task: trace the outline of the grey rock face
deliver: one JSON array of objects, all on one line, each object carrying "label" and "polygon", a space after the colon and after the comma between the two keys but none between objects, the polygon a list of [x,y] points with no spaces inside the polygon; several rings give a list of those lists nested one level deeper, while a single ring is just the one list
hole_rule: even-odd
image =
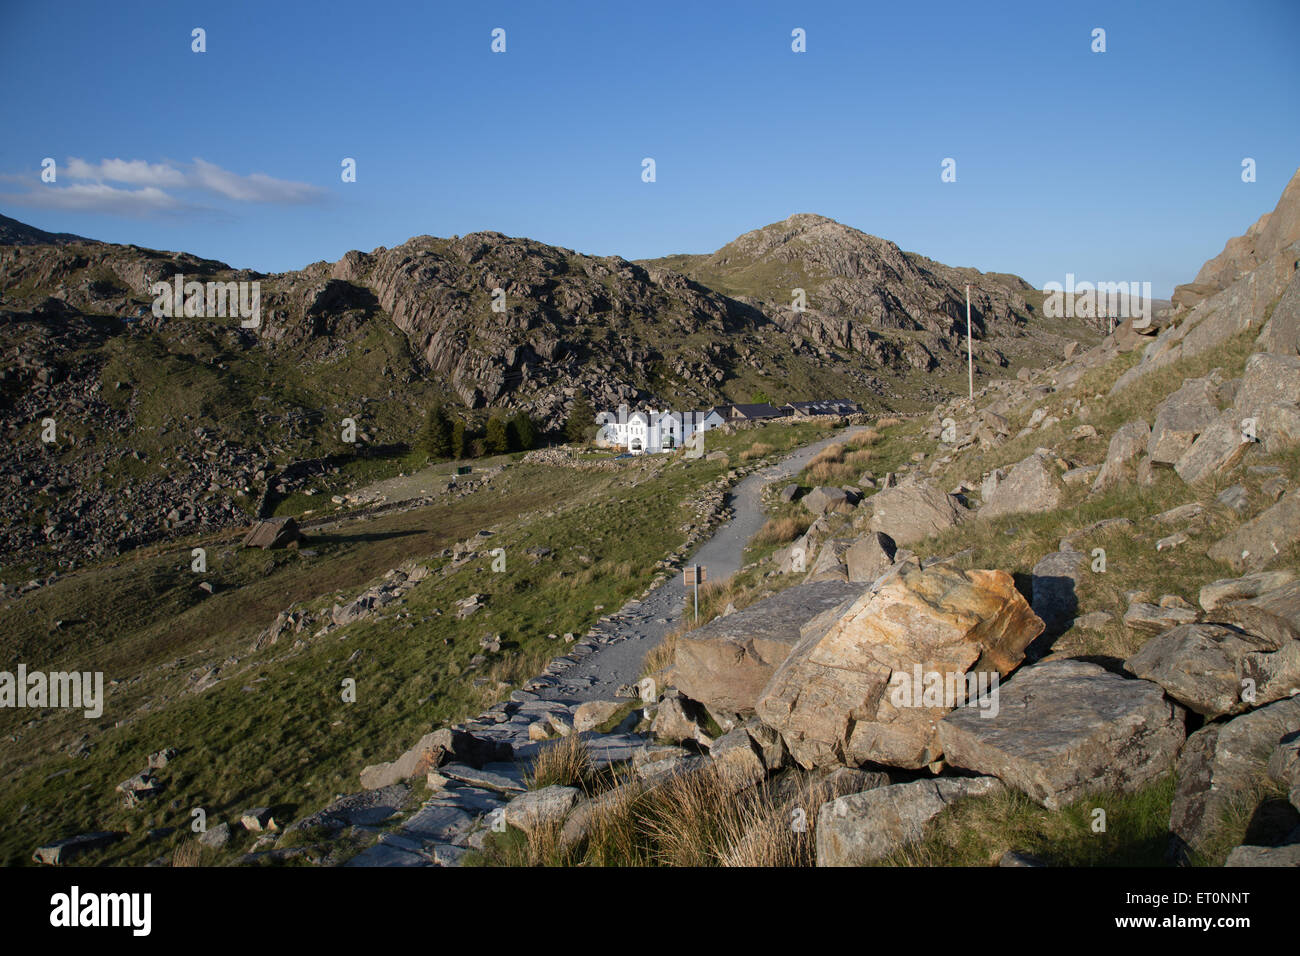
[{"label": "grey rock face", "polygon": [[931,485],[908,482],[878,492],[868,500],[873,508],[868,529],[886,534],[898,545],[903,546],[913,544],[956,525],[966,517],[966,510],[950,495]]},{"label": "grey rock face", "polygon": [[1131,478],[1135,460],[1146,451],[1150,438],[1150,429],[1145,421],[1137,420],[1126,424],[1116,431],[1109,442],[1106,458],[1093,483],[1092,492],[1100,492]]},{"label": "grey rock face", "polygon": [[896,544],[889,536],[879,532],[871,532],[855,540],[845,553],[849,582],[868,583],[875,580],[892,566],[894,556],[897,550]]},{"label": "grey rock face", "polygon": [[1290,641],[1280,646],[1272,641],[1217,624],[1193,624],[1179,626],[1149,641],[1124,663],[1125,669],[1136,676],[1159,684],[1175,700],[1208,718],[1239,713],[1284,697],[1300,685],[1300,642]]},{"label": "grey rock face", "polygon": [[1267,778],[1269,761],[1283,737],[1300,729],[1300,697],[1291,697],[1243,714],[1228,721],[1208,724],[1189,737],[1179,756],[1176,769],[1178,784],[1171,810],[1170,829],[1175,838],[1175,847],[1181,854],[1187,851],[1204,852],[1226,812],[1234,800],[1248,793]]},{"label": "grey rock face", "polygon": [[1262,570],[1270,565],[1288,548],[1300,540],[1300,490],[1294,490],[1285,494],[1278,502],[1255,518],[1243,524],[1210,547],[1207,553],[1213,559],[1226,562],[1239,572]]},{"label": "grey rock face", "polygon": [[1242,416],[1230,408],[1221,413],[1208,424],[1188,449],[1179,458],[1173,467],[1184,483],[1194,484],[1228,471],[1240,461],[1251,443],[1244,435]]},{"label": "grey rock face", "polygon": [[998,484],[979,512],[982,518],[996,518],[1011,514],[1034,513],[1051,510],[1059,506],[1062,499],[1064,485],[1052,463],[1042,455],[1033,454],[1018,462]]},{"label": "grey rock face", "polygon": [[712,709],[739,714],[752,713],[758,696],[776,668],[797,644],[806,622],[862,594],[863,585],[838,582],[814,582],[796,586],[679,636],[674,665],[674,683],[682,693]]},{"label": "grey rock face", "polygon": [[1154,463],[1173,466],[1191,446],[1204,429],[1220,415],[1216,400],[1220,381],[1215,375],[1202,378],[1190,379],[1157,406],[1148,444],[1147,451]]},{"label": "grey rock face", "polygon": [[997,777],[1051,809],[1060,809],[1093,788],[1134,790],[1170,770],[1185,735],[1182,708],[1167,700],[1162,689],[1152,682],[1123,679],[1094,664],[1076,660],[1052,660],[1025,668],[1000,687],[997,716],[983,717],[979,708],[971,705],[952,712],[940,722],[938,730],[946,761],[954,766]]},{"label": "grey rock face", "polygon": [[1081,571],[1087,566],[1087,558],[1081,551],[1056,551],[1045,556],[1034,567],[1032,573],[1032,609],[1044,622],[1048,636],[1060,634],[1070,626],[1078,609],[1077,588]]},{"label": "grey rock face", "polygon": [[976,778],[943,778],[882,787],[828,801],[820,809],[816,821],[817,866],[862,866],[876,861],[923,836],[925,825],[952,803],[966,797],[989,796],[1004,789],[1001,782],[991,777]]}]

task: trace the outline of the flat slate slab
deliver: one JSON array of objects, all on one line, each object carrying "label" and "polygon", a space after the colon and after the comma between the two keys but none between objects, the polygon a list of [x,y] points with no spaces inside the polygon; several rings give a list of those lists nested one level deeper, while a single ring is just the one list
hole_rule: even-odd
[{"label": "flat slate slab", "polygon": [[647,743],[648,737],[638,734],[617,734],[603,735],[590,733],[584,735],[593,764],[598,769],[613,764],[631,761],[636,751]]},{"label": "flat slate slab", "polygon": [[381,842],[369,848],[344,863],[344,867],[426,867],[431,865],[431,861],[418,854],[391,844]]},{"label": "flat slate slab", "polygon": [[400,829],[401,835],[417,840],[422,844],[434,842],[453,842],[465,836],[475,823],[476,817],[460,807],[437,804],[426,804],[403,823]]},{"label": "flat slate slab", "polygon": [[485,764],[481,770],[462,764],[448,764],[438,768],[436,772],[445,777],[475,787],[507,793],[522,792],[526,789],[521,768],[515,763],[498,762]]},{"label": "flat slate slab", "polygon": [[1171,770],[1185,735],[1184,710],[1166,698],[1162,687],[1149,681],[1124,678],[1085,661],[1065,659],[1049,661],[1022,669],[997,689],[997,715],[973,705],[957,709],[940,721],[938,731],[946,760],[952,765],[996,777],[1054,811],[1064,807],[1092,789],[1132,791]]}]

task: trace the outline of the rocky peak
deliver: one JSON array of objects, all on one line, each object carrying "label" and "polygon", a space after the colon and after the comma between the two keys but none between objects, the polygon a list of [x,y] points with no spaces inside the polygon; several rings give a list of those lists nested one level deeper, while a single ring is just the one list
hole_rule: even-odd
[{"label": "rocky peak", "polygon": [[1277,258],[1296,254],[1289,248],[1300,239],[1300,169],[1298,169],[1285,188],[1274,209],[1263,215],[1241,235],[1228,240],[1222,252],[1204,263],[1192,282],[1177,287],[1173,296],[1174,306],[1192,306],[1203,298],[1227,287],[1259,267]]}]

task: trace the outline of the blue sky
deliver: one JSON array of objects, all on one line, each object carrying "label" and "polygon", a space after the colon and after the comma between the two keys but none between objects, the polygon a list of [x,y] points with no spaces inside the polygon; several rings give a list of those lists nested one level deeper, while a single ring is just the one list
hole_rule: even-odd
[{"label": "blue sky", "polygon": [[[798,212],[817,212],[952,265],[1018,273],[1039,287],[1073,272],[1081,279],[1149,281],[1162,297],[1274,204],[1300,162],[1300,8],[1297,0],[923,3],[612,2],[406,3],[145,2],[37,4],[0,0],[0,212],[47,229],[194,253],[265,271],[280,271],[425,234],[444,236],[493,229],[591,253],[635,258],[714,250],[739,234]],[[357,182],[340,181],[342,158],[356,158]],[[56,183],[40,182],[44,157],[58,161]],[[192,28],[206,30],[207,53],[191,52]],[[506,29],[506,53],[491,53],[491,30]],[[791,30],[806,30],[807,53],[791,52]],[[957,182],[941,183],[941,161],[955,158]],[[1242,158],[1256,160],[1257,182],[1241,182]],[[657,181],[641,182],[644,157],[655,158]],[[1106,53],[1090,51],[1096,27],[1106,29]]]}]

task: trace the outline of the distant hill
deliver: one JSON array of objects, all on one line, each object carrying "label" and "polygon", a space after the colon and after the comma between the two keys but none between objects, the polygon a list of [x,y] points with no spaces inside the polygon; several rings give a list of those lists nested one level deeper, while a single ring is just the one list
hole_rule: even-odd
[{"label": "distant hill", "polygon": [[66,233],[50,233],[0,214],[0,245],[62,245],[70,243],[92,243],[97,241]]},{"label": "distant hill", "polygon": [[[1084,323],[1043,319],[1040,296],[1019,277],[948,267],[819,216],[803,215],[745,234],[711,256],[678,256],[646,263],[595,256],[489,231],[449,238],[424,237],[279,274],[256,273],[187,254],[50,234],[7,218],[0,248],[0,351],[7,355],[0,391],[0,482],[79,490],[32,519],[20,495],[0,502],[0,554],[104,554],[193,528],[240,524],[277,488],[291,493],[294,464],[356,452],[339,440],[340,421],[353,419],[367,448],[395,448],[411,442],[432,403],[445,402],[454,415],[481,423],[492,410],[528,412],[543,433],[557,434],[579,394],[598,409],[623,403],[701,409],[722,403],[847,398],[875,411],[924,411],[966,389],[964,284],[970,282],[977,379],[985,381],[1053,361],[1071,338],[1089,344],[1101,337]],[[152,316],[150,284],[179,274],[188,280],[260,282],[261,327],[241,329],[238,317]],[[34,423],[52,416],[77,443],[57,456],[31,454]],[[112,490],[130,484],[136,508],[114,508]],[[792,309],[792,288],[805,289],[807,310]]]}]

